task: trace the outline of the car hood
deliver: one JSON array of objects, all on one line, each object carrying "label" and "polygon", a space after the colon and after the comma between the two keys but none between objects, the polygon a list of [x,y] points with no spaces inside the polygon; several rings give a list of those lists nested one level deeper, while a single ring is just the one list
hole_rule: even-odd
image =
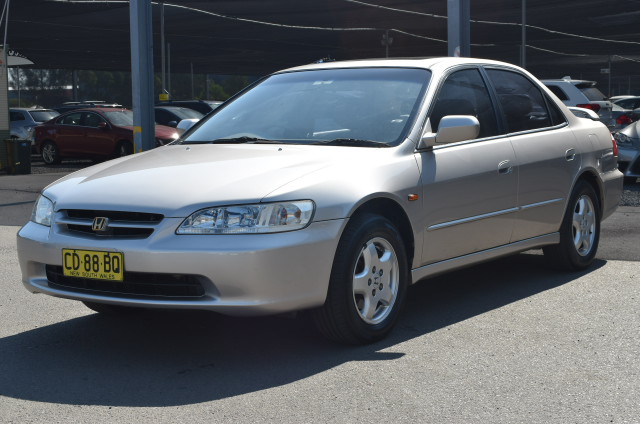
[{"label": "car hood", "polygon": [[282,186],[315,171],[342,163],[346,167],[368,152],[381,149],[348,148],[331,146],[246,145],[170,145],[96,165],[71,174],[56,182],[45,189],[44,194],[55,202],[55,210],[70,209],[115,210],[162,213],[166,216],[181,217],[188,216],[196,210],[210,206],[258,202]]}]

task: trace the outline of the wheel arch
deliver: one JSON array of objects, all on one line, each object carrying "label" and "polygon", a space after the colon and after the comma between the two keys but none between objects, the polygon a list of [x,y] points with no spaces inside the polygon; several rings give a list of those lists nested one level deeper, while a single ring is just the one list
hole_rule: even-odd
[{"label": "wheel arch", "polygon": [[596,193],[598,202],[598,211],[602,217],[604,207],[603,203],[604,197],[604,188],[600,180],[594,171],[590,170],[585,170],[577,179],[574,187],[578,182],[583,181],[591,185]]},{"label": "wheel arch", "polygon": [[413,230],[408,216],[402,207],[398,203],[393,200],[388,198],[378,197],[367,201],[358,207],[351,216],[351,218],[364,214],[376,214],[382,216],[387,219],[397,227],[404,243],[407,256],[407,261],[410,266],[413,262],[415,251],[415,240]]}]

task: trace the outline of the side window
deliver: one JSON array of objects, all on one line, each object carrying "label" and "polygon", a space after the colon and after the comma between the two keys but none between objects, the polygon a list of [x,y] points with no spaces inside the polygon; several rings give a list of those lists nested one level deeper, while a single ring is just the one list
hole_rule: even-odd
[{"label": "side window", "polygon": [[10,114],[10,121],[16,121],[25,120],[24,115],[20,112],[15,112],[11,111]]},{"label": "side window", "polygon": [[92,127],[96,128],[102,122],[104,122],[104,119],[97,114],[89,112],[85,112],[84,114],[83,112],[83,119],[82,124],[83,126]]},{"label": "side window", "polygon": [[519,73],[508,71],[487,69],[487,73],[495,87],[502,110],[503,116],[509,133],[524,131],[552,126],[552,120],[545,100],[541,91],[528,79]]},{"label": "side window", "polygon": [[566,94],[559,86],[551,85],[547,85],[547,88],[561,100],[563,101],[568,100],[568,96]]},{"label": "side window", "polygon": [[468,69],[455,72],[448,77],[441,88],[430,116],[432,130],[436,132],[442,117],[449,115],[472,115],[476,117],[480,124],[479,138],[498,135],[496,114],[491,102],[487,88],[478,69]]},{"label": "side window", "polygon": [[68,115],[64,117],[58,121],[60,124],[67,125],[80,125],[81,115],[81,113],[77,112],[79,113],[73,113]]},{"label": "side window", "polygon": [[165,125],[172,120],[172,115],[162,109],[155,109],[155,121],[160,124]]}]

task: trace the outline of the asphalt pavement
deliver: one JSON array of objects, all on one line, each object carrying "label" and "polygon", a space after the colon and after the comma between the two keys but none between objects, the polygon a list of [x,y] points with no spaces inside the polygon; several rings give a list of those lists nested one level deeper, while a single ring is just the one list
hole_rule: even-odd
[{"label": "asphalt pavement", "polygon": [[94,313],[78,302],[29,293],[22,287],[14,240],[20,225],[26,221],[39,189],[68,171],[56,174],[0,175],[0,338],[0,423],[46,422],[261,423],[365,423],[385,421],[408,423],[640,423],[640,315],[637,310],[640,297],[640,207],[624,206],[602,225],[601,247],[595,265],[583,273],[560,273],[550,270],[537,252],[525,253],[438,277],[411,287],[407,307],[395,331],[386,340],[369,346],[347,347],[326,342],[304,320],[280,317],[232,318],[204,312],[151,312],[124,318],[109,318]]}]

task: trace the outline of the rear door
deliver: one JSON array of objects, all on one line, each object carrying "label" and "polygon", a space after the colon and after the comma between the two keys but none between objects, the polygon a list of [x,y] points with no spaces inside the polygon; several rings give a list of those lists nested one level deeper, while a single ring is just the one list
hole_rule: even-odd
[{"label": "rear door", "polygon": [[485,69],[496,91],[500,106],[501,114],[513,146],[519,167],[518,202],[518,211],[511,241],[514,242],[558,231],[565,209],[565,205],[581,163],[580,148],[562,113],[537,85],[526,76],[513,70],[499,69]]}]

